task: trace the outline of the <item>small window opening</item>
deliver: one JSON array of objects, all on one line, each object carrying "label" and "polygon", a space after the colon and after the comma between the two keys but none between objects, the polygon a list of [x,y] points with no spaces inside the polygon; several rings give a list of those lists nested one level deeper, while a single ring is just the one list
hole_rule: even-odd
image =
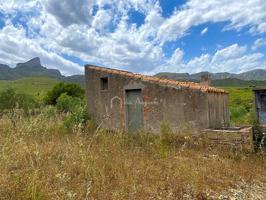
[{"label": "small window opening", "polygon": [[108,90],[108,78],[106,77],[102,78],[101,79],[101,90]]}]

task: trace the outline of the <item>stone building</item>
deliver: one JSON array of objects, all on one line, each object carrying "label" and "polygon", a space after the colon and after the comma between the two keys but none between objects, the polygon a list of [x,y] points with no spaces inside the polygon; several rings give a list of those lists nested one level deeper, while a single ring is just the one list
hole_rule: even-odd
[{"label": "stone building", "polygon": [[266,125],[266,88],[255,88],[253,89],[254,95],[254,104],[257,120],[258,121],[260,125]]},{"label": "stone building", "polygon": [[224,128],[229,126],[228,93],[224,90],[189,82],[182,82],[157,78],[155,77],[136,74],[129,72],[94,66],[90,65],[85,65],[86,87],[86,94],[88,110],[92,115],[97,124],[101,124],[101,126],[108,129],[132,132],[139,129],[143,129],[155,132],[159,132],[161,123],[166,123],[170,125],[173,130],[177,129],[183,125],[188,125],[197,130],[208,128]]}]

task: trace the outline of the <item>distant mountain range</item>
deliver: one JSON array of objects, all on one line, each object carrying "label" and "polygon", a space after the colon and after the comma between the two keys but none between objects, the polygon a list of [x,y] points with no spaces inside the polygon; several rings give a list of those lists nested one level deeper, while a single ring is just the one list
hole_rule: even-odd
[{"label": "distant mountain range", "polygon": [[253,70],[238,74],[231,73],[225,72],[220,73],[216,73],[202,72],[193,74],[183,73],[172,73],[164,72],[156,74],[155,76],[163,78],[174,79],[174,80],[193,81],[199,81],[202,75],[207,74],[209,74],[210,75],[212,80],[231,79],[235,79],[246,80],[251,81],[249,80],[264,81],[266,80],[266,70],[260,69],[255,69],[257,70]]},{"label": "distant mountain range", "polygon": [[[212,86],[256,86],[266,86],[266,70],[260,69],[256,69],[258,70],[254,70],[238,74],[230,73],[226,72],[222,73],[216,73],[202,72],[194,74],[182,73],[171,73],[165,72],[156,74],[155,76],[163,78],[178,80],[187,81],[199,82],[201,76],[205,74],[210,74],[212,81]],[[12,68],[7,65],[0,64],[0,80],[15,80],[27,77],[47,77],[66,82],[72,82],[77,83],[83,86],[85,85],[85,79],[84,75],[63,76],[58,69],[49,69],[41,65],[40,58],[36,57],[24,63],[18,63],[15,68]]]},{"label": "distant mountain range", "polygon": [[65,76],[63,76],[59,70],[55,69],[49,69],[41,65],[41,63],[40,58],[36,57],[24,63],[18,63],[15,68],[12,68],[7,65],[0,64],[0,80],[16,80],[21,78],[30,77],[47,77],[52,78],[66,82],[73,82],[78,83],[82,85],[84,85],[85,80],[83,75]]}]

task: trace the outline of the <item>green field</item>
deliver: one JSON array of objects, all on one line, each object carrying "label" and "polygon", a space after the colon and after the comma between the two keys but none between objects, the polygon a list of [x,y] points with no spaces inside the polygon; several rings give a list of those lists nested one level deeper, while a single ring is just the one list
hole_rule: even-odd
[{"label": "green field", "polygon": [[59,81],[54,79],[45,77],[32,77],[28,78],[25,78],[11,81],[7,80],[1,80],[0,83],[0,91],[7,88],[12,88],[16,90],[21,93],[25,93],[33,95],[35,95],[39,93],[44,93],[51,89],[57,82]]},{"label": "green field", "polygon": [[247,125],[252,123],[254,119],[253,110],[253,95],[252,88],[248,87],[226,87],[222,89],[224,89],[229,92],[229,104],[230,112],[231,124],[234,125]]}]

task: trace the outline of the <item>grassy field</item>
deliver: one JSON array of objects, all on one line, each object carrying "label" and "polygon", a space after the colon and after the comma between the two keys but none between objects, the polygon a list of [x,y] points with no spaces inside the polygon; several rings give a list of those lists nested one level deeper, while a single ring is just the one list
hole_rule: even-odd
[{"label": "grassy field", "polygon": [[254,96],[253,98],[253,93],[252,88],[248,87],[226,87],[222,89],[224,89],[229,92],[229,104],[231,121],[232,125],[244,125],[251,124],[254,119],[253,102]]},{"label": "grassy field", "polygon": [[39,93],[44,93],[52,89],[52,88],[58,81],[54,79],[50,78],[42,77],[33,77],[29,78],[25,78],[11,81],[0,80],[0,91],[7,88],[12,88],[18,91],[19,92],[35,95]]},{"label": "grassy field", "polygon": [[212,85],[215,87],[247,87],[251,87],[255,86],[264,87],[266,86],[266,81],[264,80],[265,81],[248,80],[242,80],[234,78],[229,78],[227,79],[222,79],[214,80],[212,81]]},{"label": "grassy field", "polygon": [[47,113],[42,113],[34,117],[20,118],[16,121],[16,128],[5,118],[0,119],[0,199],[29,199],[33,200],[46,199],[181,199],[227,199],[231,197],[237,199],[266,199],[266,159],[261,155],[247,154],[219,148],[209,148],[202,141],[192,139],[186,132],[169,138],[169,133],[164,131],[159,135],[144,133],[133,135],[129,135],[121,133],[112,133],[89,127],[80,127],[71,131],[63,129],[62,116],[58,115],[47,115]]},{"label": "grassy field", "polygon": [[[90,120],[85,123],[79,123],[74,126],[66,126],[67,119],[76,123],[78,118],[82,117],[78,109],[76,114],[60,112],[54,107],[41,106],[32,112],[24,113],[17,109],[11,113],[3,114],[0,118],[0,200],[13,199],[43,200],[50,199],[163,199],[193,199],[197,200],[218,199],[252,199],[257,200],[266,199],[266,158],[264,152],[252,153],[242,152],[231,145],[225,147],[209,145],[205,139],[192,137],[189,128],[172,133],[169,127],[165,126],[158,135],[146,132],[127,134],[120,132],[109,132],[98,127]],[[236,124],[242,124],[249,123],[252,104],[252,91],[248,88],[231,88],[226,88],[230,94],[230,106],[232,121]],[[13,87],[19,91],[34,94],[50,90],[57,81],[44,78],[28,78],[11,82],[0,82],[0,88]],[[67,118],[72,114],[73,118]]]}]

